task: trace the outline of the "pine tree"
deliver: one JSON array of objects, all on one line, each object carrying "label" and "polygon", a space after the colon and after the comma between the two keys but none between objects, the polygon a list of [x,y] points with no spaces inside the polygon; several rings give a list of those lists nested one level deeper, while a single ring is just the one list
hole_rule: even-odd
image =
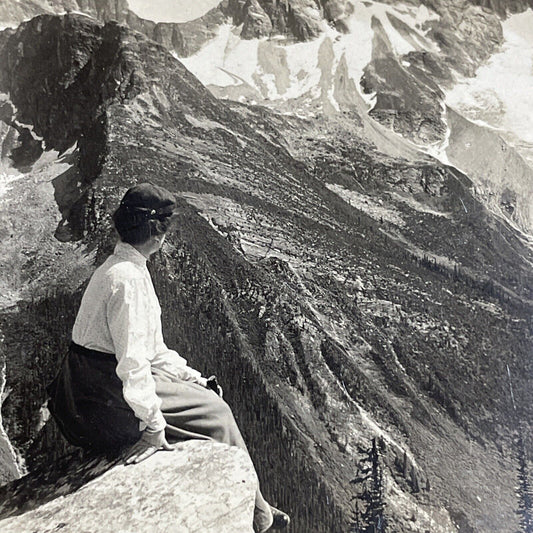
[{"label": "pine tree", "polygon": [[383,516],[384,508],[383,471],[381,467],[379,453],[375,437],[372,441],[372,447],[370,459],[372,467],[371,485],[369,495],[369,506],[367,512],[367,518],[369,525],[368,533],[380,533],[385,532],[385,521]]},{"label": "pine tree", "polygon": [[518,472],[518,476],[519,484],[518,489],[519,505],[517,513],[520,517],[521,533],[533,533],[533,516],[532,493],[528,469],[527,453],[523,439],[523,428],[521,425],[518,442],[518,461],[519,465]]},{"label": "pine tree", "polygon": [[363,503],[363,508],[361,511],[358,501],[356,505],[355,518],[352,524],[352,531],[359,533],[386,533],[386,521],[384,515],[384,496],[383,475],[377,441],[375,437],[372,441],[372,446],[368,452],[368,456],[361,461],[358,470],[358,476],[351,482],[363,484],[363,490],[359,497],[359,501]]}]

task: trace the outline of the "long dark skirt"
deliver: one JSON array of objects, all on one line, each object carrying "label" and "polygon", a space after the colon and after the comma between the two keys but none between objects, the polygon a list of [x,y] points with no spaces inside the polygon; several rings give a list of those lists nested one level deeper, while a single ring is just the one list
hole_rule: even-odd
[{"label": "long dark skirt", "polygon": [[112,450],[136,442],[141,436],[139,421],[132,410],[123,398],[121,381],[116,372],[117,361],[114,355],[86,349],[73,343],[63,361],[56,377],[47,389],[49,394],[48,408],[66,439],[73,445],[98,450]]},{"label": "long dark skirt", "polygon": [[[50,398],[48,404],[49,409],[68,441],[77,446],[96,448],[120,447],[134,442],[141,437],[139,421],[123,398],[122,383],[116,374],[117,361],[114,355],[87,349],[73,343],[62,363],[59,373],[48,388]],[[170,441],[193,439],[210,439],[247,449],[228,405],[212,391],[192,382],[169,379],[155,375],[156,393],[162,400],[161,410],[167,422],[166,434]]]}]

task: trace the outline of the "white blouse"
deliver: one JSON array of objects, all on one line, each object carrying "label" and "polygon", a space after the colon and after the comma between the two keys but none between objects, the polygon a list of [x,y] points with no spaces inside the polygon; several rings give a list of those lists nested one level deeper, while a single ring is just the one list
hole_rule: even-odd
[{"label": "white blouse", "polygon": [[161,324],[161,310],[146,263],[146,258],[131,245],[119,241],[112,254],[94,273],[83,296],[72,334],[72,341],[87,348],[116,355],[117,363],[116,372],[123,384],[123,396],[141,422],[141,431],[145,427],[155,430],[162,430],[166,424],[160,409],[161,403],[155,392],[155,383],[151,373],[162,374],[174,379],[193,381],[205,386],[206,380],[199,372],[187,366],[187,362],[175,351],[168,349],[163,340]]}]

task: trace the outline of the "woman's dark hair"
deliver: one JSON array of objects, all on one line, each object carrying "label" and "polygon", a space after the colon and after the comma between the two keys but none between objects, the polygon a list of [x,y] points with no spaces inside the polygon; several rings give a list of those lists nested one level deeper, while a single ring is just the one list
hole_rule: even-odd
[{"label": "woman's dark hair", "polygon": [[169,230],[171,223],[171,216],[168,214],[154,214],[152,210],[136,207],[132,207],[125,205],[121,205],[115,212],[112,217],[114,225],[122,241],[132,245],[137,245],[145,243],[153,236],[163,235]]}]

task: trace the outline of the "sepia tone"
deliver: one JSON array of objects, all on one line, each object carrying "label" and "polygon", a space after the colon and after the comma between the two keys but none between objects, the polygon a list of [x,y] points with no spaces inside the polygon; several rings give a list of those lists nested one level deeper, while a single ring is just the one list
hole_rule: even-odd
[{"label": "sepia tone", "polygon": [[[533,5],[532,1],[480,0],[364,1],[348,0],[224,0],[196,20],[155,22],[137,16],[125,0],[0,0],[0,283],[1,325],[0,528],[55,527],[77,532],[76,512],[40,525],[31,520],[88,487],[113,496],[113,482],[129,472],[113,458],[89,457],[67,444],[46,412],[46,391],[69,345],[72,327],[87,280],[116,244],[110,216],[130,185],[148,181],[175,193],[179,208],[176,225],[148,266],[161,304],[165,341],[205,375],[216,374],[247,443],[266,498],[291,515],[290,532],[533,532],[531,477],[533,394],[532,388],[533,126],[527,95],[533,84]],[[191,442],[174,452],[158,452],[153,459],[167,484],[190,507],[179,511],[183,531],[233,531],[227,522],[194,521],[197,499],[188,497],[180,477],[188,452],[205,493],[244,511],[239,520],[249,521],[251,485],[256,484],[250,464],[233,450]],[[509,50],[531,58],[514,82],[508,56],[497,59]],[[244,473],[247,491],[233,493],[227,469]],[[130,466],[130,484],[150,466]],[[148,501],[157,508],[157,501],[143,476]],[[207,473],[218,471],[227,483],[219,485]],[[224,509],[208,506],[221,521]],[[495,86],[481,85],[481,74]]]}]

